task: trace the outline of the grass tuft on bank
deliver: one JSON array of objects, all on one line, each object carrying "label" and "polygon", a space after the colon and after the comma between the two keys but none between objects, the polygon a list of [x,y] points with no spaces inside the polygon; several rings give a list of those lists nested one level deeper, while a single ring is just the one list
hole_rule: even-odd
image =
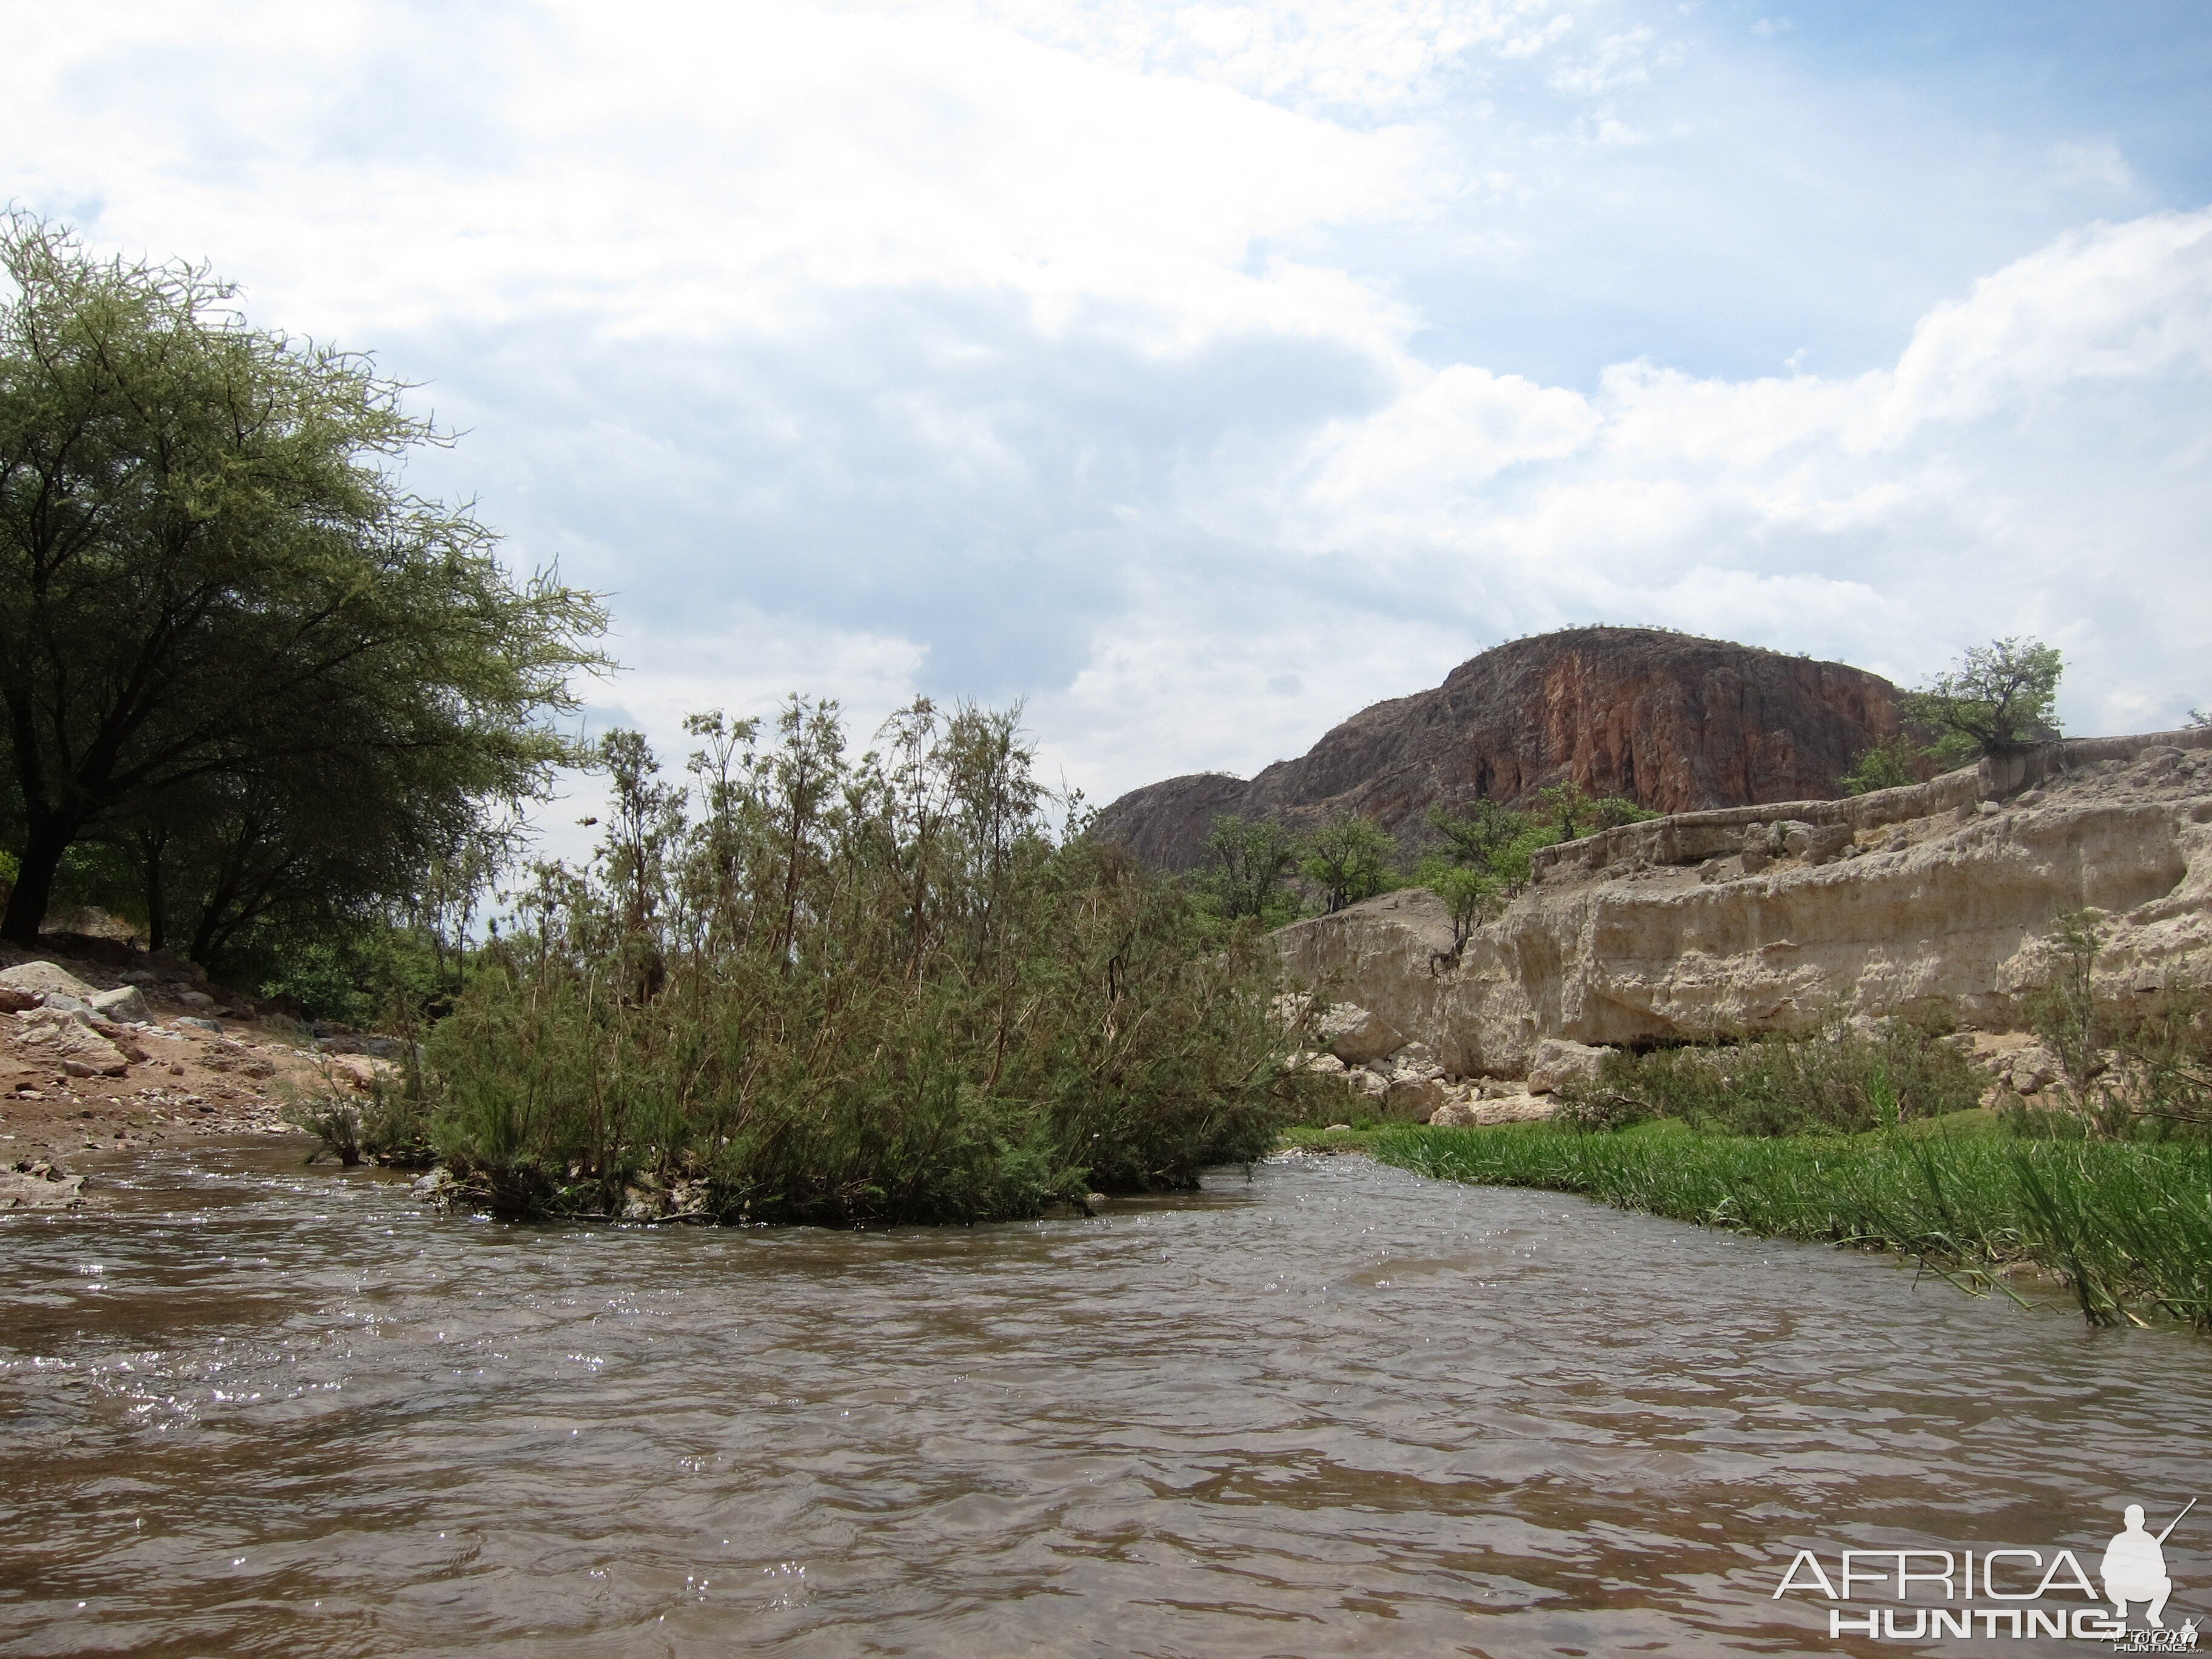
[{"label": "grass tuft on bank", "polygon": [[2200,1142],[2032,1139],[2006,1131],[1988,1113],[1978,1112],[1857,1134],[1748,1135],[1709,1132],[1664,1119],[1614,1131],[1559,1121],[1465,1129],[1394,1125],[1362,1138],[1376,1158],[1437,1179],[1573,1193],[1624,1208],[1762,1236],[1886,1249],[1912,1255],[1970,1290],[2002,1285],[2005,1271],[2027,1263],[2062,1278],[2094,1324],[2139,1323],[2162,1314],[2212,1330],[2212,1147]]}]

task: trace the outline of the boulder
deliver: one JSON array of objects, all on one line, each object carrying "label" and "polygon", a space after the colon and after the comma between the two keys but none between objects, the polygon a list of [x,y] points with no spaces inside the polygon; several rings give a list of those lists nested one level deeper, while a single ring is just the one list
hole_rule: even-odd
[{"label": "boulder", "polygon": [[0,985],[0,1013],[11,1013],[23,1012],[40,1006],[40,998],[33,993],[12,986]]},{"label": "boulder", "polygon": [[108,1020],[128,1024],[147,1024],[152,1020],[151,1012],[140,988],[136,984],[127,984],[113,990],[94,994],[89,1000],[92,1011]]},{"label": "boulder", "polygon": [[1594,1081],[1608,1048],[1559,1038],[1547,1038],[1537,1043],[1528,1078],[1528,1092],[1537,1095],[1555,1094],[1571,1083]]},{"label": "boulder", "polygon": [[1783,824],[1783,851],[1789,855],[1801,857],[1808,864],[1817,866],[1832,861],[1853,843],[1853,830],[1849,823],[1816,824],[1792,821]]},{"label": "boulder", "polygon": [[93,988],[54,963],[45,961],[31,961],[0,972],[0,985],[27,993],[43,1002],[48,996],[65,996],[88,1006],[97,994]]},{"label": "boulder", "polygon": [[1312,1054],[1305,1062],[1305,1070],[1321,1074],[1342,1074],[1347,1069],[1344,1062],[1334,1055],[1328,1053]]},{"label": "boulder", "polygon": [[43,1008],[17,1017],[23,1022],[18,1041],[28,1055],[56,1064],[70,1076],[102,1075],[118,1077],[126,1073],[131,1059],[121,1048],[95,1030],[83,1015]]},{"label": "boulder", "polygon": [[184,990],[176,994],[176,1000],[189,1008],[195,1010],[211,1010],[216,1006],[215,999],[205,992],[195,990]]},{"label": "boulder", "polygon": [[1431,1121],[1432,1114],[1455,1098],[1454,1093],[1439,1076],[1428,1078],[1401,1076],[1389,1082],[1382,1098],[1385,1110],[1391,1115],[1421,1121]]},{"label": "boulder", "polygon": [[2008,1068],[2001,1078],[2015,1092],[2024,1097],[2034,1095],[2063,1076],[2063,1068],[2057,1056],[2040,1041],[2032,1041],[2013,1052]]},{"label": "boulder", "polygon": [[44,1161],[18,1163],[11,1169],[0,1171],[0,1211],[40,1210],[66,1210],[76,1208],[82,1203],[83,1176],[69,1176]]},{"label": "boulder", "polygon": [[1428,1121],[1431,1124],[1442,1127],[1486,1127],[1503,1123],[1537,1121],[1551,1118],[1558,1109],[1558,1102],[1548,1097],[1523,1093],[1498,1097],[1454,1099],[1438,1109]]},{"label": "boulder", "polygon": [[1321,1046],[1350,1066],[1391,1055],[1406,1045],[1407,1038],[1388,1022],[1364,1007],[1346,1003],[1335,1006],[1316,1023],[1315,1037]]},{"label": "boulder", "polygon": [[1444,1076],[1444,1068],[1437,1063],[1431,1050],[1424,1043],[1415,1042],[1407,1045],[1389,1056],[1389,1071],[1392,1080],[1427,1080]]}]

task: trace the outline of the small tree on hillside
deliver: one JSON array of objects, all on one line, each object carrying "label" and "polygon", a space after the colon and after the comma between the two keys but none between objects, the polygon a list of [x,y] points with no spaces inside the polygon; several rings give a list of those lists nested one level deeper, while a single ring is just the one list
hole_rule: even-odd
[{"label": "small tree on hillside", "polygon": [[1289,831],[1278,822],[1225,814],[1216,817],[1206,848],[1212,866],[1209,880],[1223,916],[1231,921],[1244,917],[1265,918],[1278,901],[1286,878],[1297,861],[1298,849]]},{"label": "small tree on hillside", "polygon": [[1935,748],[1938,757],[1954,763],[2059,736],[2054,699],[2063,665],[2059,650],[2031,639],[2007,638],[1966,650],[1954,667],[1902,700],[1905,718],[1943,734]]},{"label": "small tree on hillside", "polygon": [[1559,841],[1571,841],[1595,831],[1655,817],[1656,813],[1620,796],[1591,797],[1575,780],[1566,779],[1537,791],[1533,799],[1533,812],[1551,823]]},{"label": "small tree on hillside", "polygon": [[1328,822],[1307,839],[1302,866],[1303,872],[1323,890],[1327,912],[1332,913],[1384,890],[1396,846],[1389,835],[1370,819],[1348,814]]},{"label": "small tree on hillside", "polygon": [[1500,873],[1500,861],[1527,828],[1527,818],[1497,800],[1484,796],[1473,801],[1463,813],[1455,813],[1440,805],[1430,807],[1425,821],[1449,863],[1492,877]]},{"label": "small tree on hillside", "polygon": [[1503,902],[1503,883],[1498,876],[1469,866],[1437,859],[1425,860],[1416,873],[1416,882],[1435,892],[1445,908],[1452,927],[1453,940],[1450,954],[1455,962],[1474,929],[1497,913]]}]

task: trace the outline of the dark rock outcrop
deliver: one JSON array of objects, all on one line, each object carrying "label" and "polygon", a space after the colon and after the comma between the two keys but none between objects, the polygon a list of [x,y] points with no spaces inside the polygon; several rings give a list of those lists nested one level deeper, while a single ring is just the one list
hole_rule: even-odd
[{"label": "dark rock outcrop", "polygon": [[1195,867],[1216,815],[1274,817],[1301,828],[1345,811],[1368,816],[1411,845],[1426,807],[1486,796],[1510,803],[1562,779],[1667,813],[1830,797],[1862,750],[1898,729],[1897,689],[1882,678],[1856,668],[1655,629],[1586,627],[1520,641],[1487,651],[1455,668],[1440,688],[1371,705],[1331,731],[1303,757],[1271,765],[1249,781],[1212,773],[1171,779],[1126,793],[1102,812],[1097,831],[1165,868]]}]

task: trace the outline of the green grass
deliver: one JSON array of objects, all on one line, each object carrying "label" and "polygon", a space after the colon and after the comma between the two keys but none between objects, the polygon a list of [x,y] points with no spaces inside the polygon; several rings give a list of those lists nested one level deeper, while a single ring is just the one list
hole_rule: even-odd
[{"label": "green grass", "polygon": [[2200,1144],[2029,1139],[2003,1133],[1987,1113],[1973,1111],[1869,1134],[1764,1136],[1707,1133],[1673,1121],[1607,1132],[1553,1122],[1466,1129],[1393,1125],[1360,1138],[1378,1159],[1441,1180],[1577,1193],[1620,1207],[1763,1236],[1887,1249],[1913,1255],[1970,1290],[2002,1282],[2003,1269],[2028,1263],[2066,1282],[2093,1323],[2142,1322],[2160,1313],[2212,1330],[2212,1149]]}]

